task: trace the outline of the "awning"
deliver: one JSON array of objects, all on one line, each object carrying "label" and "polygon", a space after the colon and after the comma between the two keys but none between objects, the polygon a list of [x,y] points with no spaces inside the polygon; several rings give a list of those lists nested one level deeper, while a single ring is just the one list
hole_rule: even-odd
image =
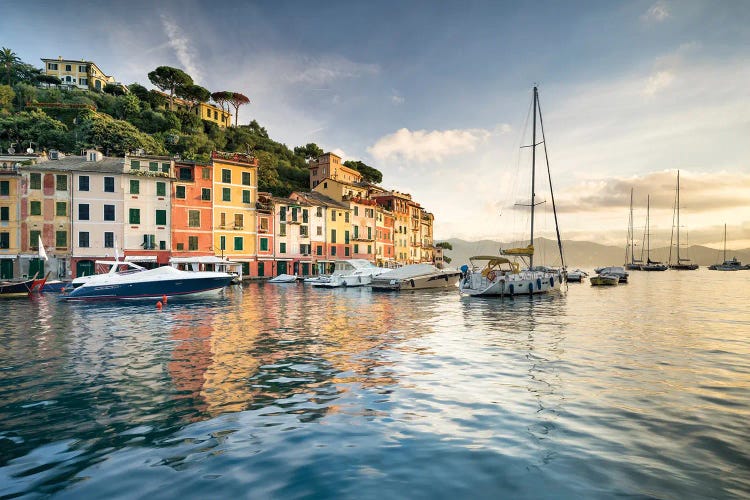
[{"label": "awning", "polygon": [[14,260],[18,258],[18,255],[6,255],[0,254],[0,259],[12,259]]},{"label": "awning", "polygon": [[173,257],[168,261],[172,264],[187,264],[191,263],[206,264],[234,264],[235,262],[213,256],[198,256],[194,257]]},{"label": "awning", "polygon": [[157,260],[157,256],[143,256],[134,255],[130,256],[126,256],[124,260],[127,262],[156,262]]}]

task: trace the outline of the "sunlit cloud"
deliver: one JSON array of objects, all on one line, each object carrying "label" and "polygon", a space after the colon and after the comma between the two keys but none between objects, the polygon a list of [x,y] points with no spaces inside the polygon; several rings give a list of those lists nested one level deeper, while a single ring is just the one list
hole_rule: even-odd
[{"label": "sunlit cloud", "polygon": [[673,73],[669,71],[660,71],[649,77],[643,90],[643,95],[652,96],[666,89],[671,85],[675,78]]},{"label": "sunlit cloud", "polygon": [[183,32],[179,25],[165,14],[161,14],[161,19],[163,27],[168,39],[169,46],[175,51],[175,55],[186,71],[189,74],[197,81],[202,80],[198,62],[196,60],[196,55],[189,38]]},{"label": "sunlit cloud", "polygon": [[446,157],[475,151],[478,145],[484,141],[491,135],[489,131],[482,129],[471,129],[437,130],[431,131],[421,130],[411,131],[405,127],[393,133],[382,137],[376,141],[374,145],[368,148],[368,152],[380,160],[395,159],[399,158],[415,162],[441,161]]},{"label": "sunlit cloud", "polygon": [[365,76],[378,74],[381,70],[377,64],[368,64],[355,62],[342,57],[332,56],[313,57],[307,56],[288,57],[287,66],[289,70],[281,76],[290,83],[299,83],[309,85],[323,85],[343,79],[353,79]]},{"label": "sunlit cloud", "polygon": [[405,100],[405,98],[401,95],[400,95],[394,90],[392,95],[391,96],[391,102],[395,105],[400,105],[404,104]]},{"label": "sunlit cloud", "polygon": [[660,0],[654,4],[643,14],[642,19],[647,22],[655,22],[659,23],[664,21],[671,16],[668,8],[665,2]]}]

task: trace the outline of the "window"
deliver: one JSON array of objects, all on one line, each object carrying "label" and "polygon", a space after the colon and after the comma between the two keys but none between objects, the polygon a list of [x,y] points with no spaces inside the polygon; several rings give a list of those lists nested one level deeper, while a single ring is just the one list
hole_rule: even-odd
[{"label": "window", "polygon": [[48,69],[53,70],[58,70],[58,64],[56,63],[48,63]]},{"label": "window", "polygon": [[215,110],[214,109],[213,116],[214,114],[214,119],[218,119],[218,112]]},{"label": "window", "polygon": [[149,171],[153,172],[157,172],[159,169],[158,162],[152,161],[153,162],[149,162]]},{"label": "window", "polygon": [[67,191],[67,180],[68,180],[66,175],[57,174],[56,177],[56,190],[59,191]]},{"label": "window", "polygon": [[359,230],[358,232],[359,226],[354,225],[356,226],[353,227],[354,232],[353,237],[354,239],[358,239],[359,237]]},{"label": "window", "polygon": [[30,230],[29,233],[29,237],[30,249],[34,250],[38,250],[39,246],[39,239],[41,235],[41,232],[37,230]]},{"label": "window", "polygon": [[107,248],[114,248],[114,233],[112,232],[105,232],[104,235],[104,247]]},{"label": "window", "polygon": [[9,221],[9,207],[5,206],[1,207],[0,208],[0,221]]},{"label": "window", "polygon": [[156,185],[156,192],[157,196],[166,196],[166,183],[164,182],[157,182]]},{"label": "window", "polygon": [[321,207],[317,207],[316,212],[317,217],[322,217],[323,215],[323,208]]},{"label": "window", "polygon": [[300,226],[300,237],[308,237],[308,226]]},{"label": "window", "polygon": [[41,189],[41,174],[39,173],[31,173],[30,176],[30,189]]},{"label": "window", "polygon": [[193,173],[191,168],[180,168],[179,170],[178,168],[179,175],[180,176],[178,176],[180,180],[188,181],[192,181],[193,179]]},{"label": "window", "polygon": [[354,253],[357,254],[359,253],[359,246],[358,244],[354,244]]},{"label": "window", "polygon": [[183,251],[184,249],[184,243],[176,243],[176,250],[179,251]]},{"label": "window", "polygon": [[131,169],[134,170],[139,170],[140,168],[140,161],[138,160],[132,160],[131,163]]},{"label": "window", "polygon": [[87,71],[86,66],[84,65],[79,65],[78,68],[78,72],[81,73],[86,73]]},{"label": "window", "polygon": [[308,211],[307,209],[303,209],[302,212],[302,222],[306,224],[309,220],[309,216]]},{"label": "window", "polygon": [[269,242],[268,238],[260,238],[260,250],[263,251],[268,251],[268,244]]},{"label": "window", "polygon": [[55,231],[55,248],[68,248],[68,231]]},{"label": "window", "polygon": [[140,224],[140,209],[131,208],[130,210],[129,208],[129,223],[132,224]]},{"label": "window", "polygon": [[222,183],[225,183],[230,184],[231,182],[231,170],[227,169],[222,169]]},{"label": "window", "polygon": [[372,239],[372,227],[367,226],[367,239]]},{"label": "window", "polygon": [[239,250],[239,251],[243,250],[243,237],[234,237],[234,250]]},{"label": "window", "polygon": [[159,249],[162,250],[166,250],[166,242],[165,240],[161,240],[159,243]]},{"label": "window", "polygon": [[68,72],[72,71],[72,65],[65,65],[65,71],[69,71]]},{"label": "window", "polygon": [[284,223],[280,223],[279,226],[279,236],[286,236],[286,224]]},{"label": "window", "polygon": [[345,256],[350,256],[350,249],[348,246],[344,248],[345,252]]},{"label": "window", "polygon": [[[170,163],[162,163],[162,172],[165,173],[169,174],[170,173],[171,165]],[[192,174],[191,177],[192,179]]]},{"label": "window", "polygon": [[331,231],[331,243],[336,243],[336,231],[337,230],[333,229]]},{"label": "window", "polygon": [[89,204],[79,204],[79,210],[78,219],[84,221],[90,220],[90,215],[89,211],[90,207]]},{"label": "window", "polygon": [[166,210],[156,210],[155,213],[155,221],[156,225],[158,225],[162,226],[167,224],[167,219]]},{"label": "window", "polygon": [[181,185],[177,185],[175,191],[175,198],[180,199],[185,199],[186,197],[186,190],[185,186]]},{"label": "window", "polygon": [[202,188],[201,193],[201,200],[206,201],[210,201],[211,199],[211,189],[209,188]]},{"label": "window", "polygon": [[10,182],[8,181],[0,181],[0,196],[9,196],[10,194],[10,188],[9,190]]},{"label": "window", "polygon": [[56,202],[56,216],[67,216],[67,203],[65,202]]},{"label": "window", "polygon": [[88,83],[88,79],[86,78],[80,78],[79,80],[82,85],[87,85]]},{"label": "window", "polygon": [[114,177],[104,177],[104,192],[113,192],[115,191],[114,182]]},{"label": "window", "polygon": [[10,245],[9,246],[10,238],[10,233],[6,232],[0,232],[0,249],[8,249]]},{"label": "window", "polygon": [[89,238],[89,232],[85,232],[81,231],[80,233],[79,231],[79,242],[78,246],[81,248],[88,248],[90,243]]},{"label": "window", "polygon": [[139,194],[139,186],[140,188],[139,180],[130,180],[129,184],[130,186],[130,193],[133,194]]},{"label": "window", "polygon": [[220,212],[220,227],[223,228],[225,227],[226,223],[226,213],[222,212],[221,214]]},{"label": "window", "polygon": [[225,201],[231,201],[231,189],[229,188],[222,188],[222,200]]},{"label": "window", "polygon": [[318,236],[322,236],[322,226],[317,226],[316,229],[316,235]]},{"label": "window", "polygon": [[194,251],[198,250],[198,237],[196,236],[189,236],[188,239],[188,248],[190,251]]},{"label": "window", "polygon": [[249,172],[242,172],[242,185],[250,186],[251,184],[251,173]]},{"label": "window", "polygon": [[317,245],[316,248],[316,253],[318,256],[322,256],[323,250],[323,246],[321,245]]},{"label": "window", "polygon": [[331,212],[331,221],[336,221],[336,212],[337,211],[333,210]]},{"label": "window", "polygon": [[287,207],[283,206],[281,208],[280,206],[279,219],[281,221],[286,221],[286,208]]},{"label": "window", "polygon": [[203,179],[207,180],[211,178],[211,172],[209,168],[202,168],[202,179]]},{"label": "window", "polygon": [[103,208],[103,220],[106,221],[115,221],[115,205],[109,205],[105,204]]},{"label": "window", "polygon": [[269,228],[269,219],[264,217],[259,219],[260,225],[260,230],[264,232],[267,232]]},{"label": "window", "polygon": [[234,219],[234,228],[237,229],[242,229],[244,224],[243,225],[244,219],[243,214],[235,214]]},{"label": "window", "polygon": [[294,208],[291,208],[291,219],[294,223],[295,222],[298,220],[298,210],[296,207],[292,207]]},{"label": "window", "polygon": [[345,244],[349,244],[350,242],[350,235],[349,231],[345,231]]},{"label": "window", "polygon": [[250,191],[248,190],[243,190],[242,193],[243,203],[245,203],[247,204],[251,203]]},{"label": "window", "polygon": [[337,250],[335,246],[333,247],[331,247],[331,256],[336,256],[337,254]]},{"label": "window", "polygon": [[280,242],[279,245],[279,253],[284,254],[286,253],[286,243],[284,242]]},{"label": "window", "polygon": [[41,202],[39,201],[31,201],[30,204],[30,215],[41,215]]},{"label": "window", "polygon": [[226,236],[220,236],[220,250],[226,250]]},{"label": "window", "polygon": [[190,227],[199,228],[200,226],[200,211],[198,210],[189,210],[188,213],[188,226]]},{"label": "window", "polygon": [[80,176],[79,179],[79,191],[89,191],[89,176]]},{"label": "window", "polygon": [[372,254],[372,249],[371,245],[368,245],[367,250],[367,252],[368,254]]},{"label": "window", "polygon": [[354,211],[354,216],[358,216],[358,206],[355,205],[353,209]]},{"label": "window", "polygon": [[349,216],[349,212],[345,212],[345,222],[348,223],[350,218]]}]

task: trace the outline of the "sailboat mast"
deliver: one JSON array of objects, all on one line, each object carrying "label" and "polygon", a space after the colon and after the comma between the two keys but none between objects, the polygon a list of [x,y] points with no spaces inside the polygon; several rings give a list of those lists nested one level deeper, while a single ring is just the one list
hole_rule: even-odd
[{"label": "sailboat mast", "polygon": [[724,236],[723,255],[723,261],[726,262],[726,223],[724,226]]},{"label": "sailboat mast", "polygon": [[678,169],[677,176],[677,264],[680,265],[680,173]]},{"label": "sailboat mast", "polygon": [[647,197],[647,210],[646,233],[646,246],[647,264],[650,264],[650,194]]},{"label": "sailboat mast", "polygon": [[629,229],[630,251],[630,263],[634,264],[635,259],[634,258],[634,239],[633,216],[633,188],[631,188],[630,199],[630,208]]},{"label": "sailboat mast", "polygon": [[[536,141],[536,122],[538,93],[538,88],[534,85],[533,92],[533,113],[532,136],[532,165],[531,188],[531,209],[530,244],[533,248],[534,240],[534,222],[535,200],[535,163]],[[529,268],[533,268],[533,252],[529,257]]]}]

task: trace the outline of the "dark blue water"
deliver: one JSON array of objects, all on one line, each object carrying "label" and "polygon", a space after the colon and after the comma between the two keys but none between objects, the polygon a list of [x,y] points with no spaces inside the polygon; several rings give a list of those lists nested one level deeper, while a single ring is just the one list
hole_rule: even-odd
[{"label": "dark blue water", "polygon": [[592,497],[725,498],[750,496],[750,272],[632,273],[630,284],[610,289],[571,284],[566,293],[513,300],[459,298],[458,293],[382,294],[363,289],[320,290],[298,285],[250,284],[209,300],[172,302],[160,313],[149,303],[87,305],[56,302],[55,296],[0,302],[0,496],[199,498],[241,497],[260,498],[569,498]]}]

